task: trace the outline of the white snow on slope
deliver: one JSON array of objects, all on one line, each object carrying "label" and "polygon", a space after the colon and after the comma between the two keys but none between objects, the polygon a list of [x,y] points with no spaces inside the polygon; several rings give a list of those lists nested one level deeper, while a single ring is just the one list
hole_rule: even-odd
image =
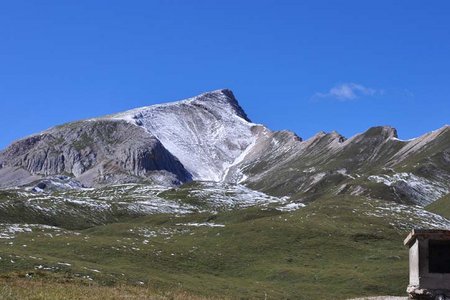
[{"label": "white snow on slope", "polygon": [[71,231],[52,226],[40,224],[24,224],[4,223],[0,223],[0,239],[14,239],[17,234],[24,233],[30,233],[34,231],[40,232],[44,233],[48,235],[54,234],[57,236],[63,233],[68,234],[79,235],[79,232]]},{"label": "white snow on slope", "polygon": [[369,180],[389,186],[393,186],[409,194],[414,201],[418,204],[422,205],[426,205],[431,203],[444,196],[449,192],[448,188],[444,186],[432,181],[422,177],[420,177],[410,173],[397,173],[391,176],[389,175],[375,175],[367,177]]},{"label": "white snow on slope", "polygon": [[201,227],[224,227],[226,226],[222,224],[218,224],[209,222],[199,223],[194,222],[190,223],[178,223],[175,225],[180,226],[184,226]]},{"label": "white snow on slope", "polygon": [[[102,222],[117,212],[134,215],[147,215],[164,213],[178,215],[188,214],[199,211],[214,211],[257,206],[265,207],[286,205],[289,201],[289,197],[274,197],[258,191],[253,190],[242,185],[208,181],[199,183],[195,186],[178,189],[173,189],[166,187],[131,184],[118,185],[92,190],[72,190],[53,194],[24,191],[18,192],[15,197],[0,202],[0,211],[7,211],[15,209],[19,202],[22,209],[37,214],[43,214],[48,217],[59,215],[63,212],[68,215],[84,218],[88,216],[91,221]],[[186,203],[186,196],[194,202],[190,204]]]},{"label": "white snow on slope", "polygon": [[203,200],[205,204],[207,204],[211,207],[218,209],[225,209],[242,208],[254,206],[266,206],[270,204],[280,205],[285,204],[289,201],[289,197],[281,197],[281,198],[270,196],[262,192],[256,191],[239,184],[233,184],[209,182],[202,182],[202,185],[198,188],[191,189],[188,193],[190,197]]},{"label": "white snow on slope", "polygon": [[296,203],[292,202],[280,207],[275,208],[280,211],[289,212],[297,210],[306,206],[305,204],[301,203]]},{"label": "white snow on slope", "polygon": [[388,201],[377,201],[373,200],[367,203],[367,207],[363,208],[356,208],[352,210],[352,212],[359,215],[363,214],[364,215],[380,218],[387,221],[392,226],[403,231],[417,228],[450,229],[450,220],[447,219],[441,216],[427,211],[419,206],[403,205]]},{"label": "white snow on slope", "polygon": [[[222,175],[221,181],[226,181],[226,179],[232,167],[236,166],[245,160],[246,156],[250,153],[255,146],[257,141],[257,137],[253,136],[252,138],[251,136],[251,142],[243,152],[237,157],[236,157],[232,163],[228,163],[224,165],[224,171]],[[234,174],[234,179],[239,179],[237,180],[238,184],[246,179],[246,175],[244,174],[240,168],[236,169],[236,174]]]},{"label": "white snow on slope", "polygon": [[150,133],[160,140],[164,147],[177,157],[184,166],[193,176],[193,180],[212,181],[221,181],[228,168],[235,164],[235,160],[254,142],[252,127],[256,125],[245,120],[236,110],[236,104],[222,89],[185,100],[135,109],[107,117],[109,118],[125,120],[146,129]]}]

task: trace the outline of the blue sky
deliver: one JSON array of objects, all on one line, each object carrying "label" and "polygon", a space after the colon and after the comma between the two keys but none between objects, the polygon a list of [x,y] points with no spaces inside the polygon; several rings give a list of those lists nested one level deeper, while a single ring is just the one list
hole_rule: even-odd
[{"label": "blue sky", "polygon": [[185,98],[210,90],[231,88],[252,121],[264,124],[275,130],[289,129],[306,139],[319,131],[337,131],[348,137],[376,125],[390,125],[396,127],[401,138],[411,138],[450,123],[450,1],[320,1],[198,1],[194,0],[132,1],[15,1],[0,2],[0,149],[19,138],[61,123],[125,110],[136,107]]}]

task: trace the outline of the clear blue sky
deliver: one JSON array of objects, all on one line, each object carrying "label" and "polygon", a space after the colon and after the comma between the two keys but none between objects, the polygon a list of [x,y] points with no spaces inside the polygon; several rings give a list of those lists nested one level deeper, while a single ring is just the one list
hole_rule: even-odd
[{"label": "clear blue sky", "polygon": [[306,139],[321,130],[328,131],[336,130],[347,137],[376,125],[390,125],[397,128],[401,138],[411,138],[450,123],[450,1],[374,1],[242,1],[153,0],[149,1],[27,1],[15,0],[0,2],[0,148],[19,138],[61,123],[187,97],[218,88],[231,88],[252,121],[264,124],[275,130],[289,129]]}]

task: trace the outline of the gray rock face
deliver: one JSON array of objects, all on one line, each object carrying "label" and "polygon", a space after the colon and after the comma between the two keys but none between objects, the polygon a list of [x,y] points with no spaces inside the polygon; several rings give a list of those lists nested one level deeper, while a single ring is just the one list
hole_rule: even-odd
[{"label": "gray rock face", "polygon": [[116,182],[112,178],[120,176],[119,182],[151,179],[155,172],[160,176],[165,172],[171,184],[189,181],[191,177],[180,162],[170,153],[166,150],[159,140],[141,128],[120,120],[98,120],[94,121],[82,121],[55,127],[40,134],[17,141],[0,154],[0,160],[3,167],[24,169],[28,172],[23,179],[24,184],[31,174],[43,177],[58,174],[65,174],[79,178],[88,186],[105,184]]}]

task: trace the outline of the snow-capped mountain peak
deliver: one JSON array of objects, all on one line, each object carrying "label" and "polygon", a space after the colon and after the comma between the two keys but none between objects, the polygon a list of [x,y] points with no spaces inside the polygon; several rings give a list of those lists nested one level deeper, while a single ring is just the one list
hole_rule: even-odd
[{"label": "snow-capped mountain peak", "polygon": [[159,140],[169,152],[176,156],[185,167],[192,175],[194,180],[211,181],[220,181],[228,168],[254,141],[255,137],[251,130],[256,124],[251,123],[247,116],[238,103],[231,90],[221,89],[184,100],[140,108],[109,116],[106,118],[121,119],[142,127]]}]

